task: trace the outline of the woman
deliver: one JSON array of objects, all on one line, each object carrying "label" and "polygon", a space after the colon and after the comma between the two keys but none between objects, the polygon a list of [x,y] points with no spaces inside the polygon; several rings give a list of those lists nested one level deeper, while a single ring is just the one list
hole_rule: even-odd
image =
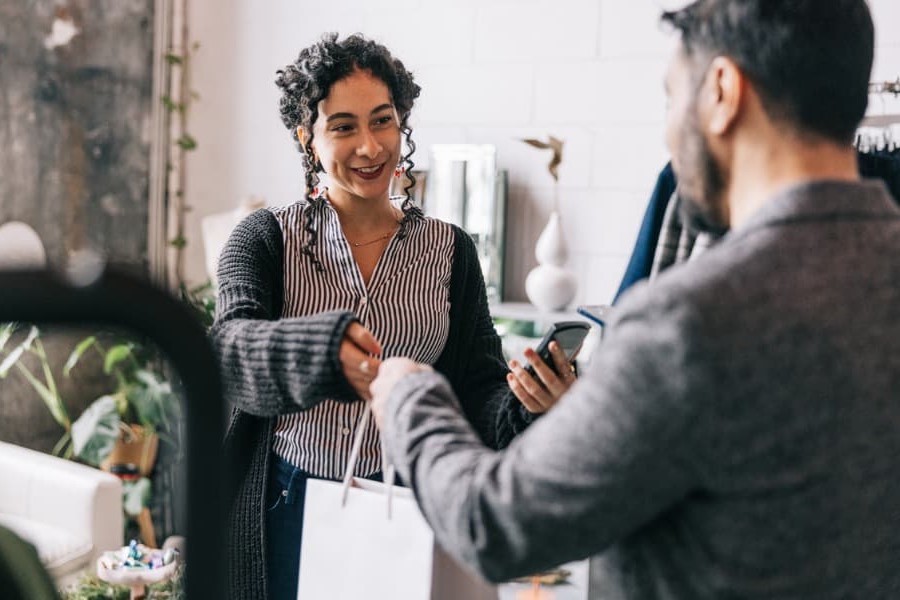
[{"label": "woman", "polygon": [[[410,201],[408,190],[399,208],[388,197],[392,178],[411,168],[414,146],[407,121],[419,88],[408,71],[383,46],[355,35],[340,41],[332,33],[300,53],[297,60],[277,73],[282,120],[299,144],[306,173],[306,199],[300,203],[253,213],[235,229],[220,258],[218,316],[211,335],[222,362],[225,385],[234,408],[226,440],[226,458],[235,475],[229,552],[231,594],[237,598],[296,598],[305,481],[310,477],[336,479],[342,477],[357,424],[382,357],[405,356],[433,365],[450,379],[471,422],[490,446],[501,447],[555,401],[571,382],[570,372],[561,380],[544,367],[543,388],[516,364],[509,375],[489,314],[483,280],[473,242],[460,228],[424,216]],[[366,429],[355,476],[379,478],[382,461],[377,429],[371,422]],[[328,187],[323,186],[318,174],[327,173]]]}]

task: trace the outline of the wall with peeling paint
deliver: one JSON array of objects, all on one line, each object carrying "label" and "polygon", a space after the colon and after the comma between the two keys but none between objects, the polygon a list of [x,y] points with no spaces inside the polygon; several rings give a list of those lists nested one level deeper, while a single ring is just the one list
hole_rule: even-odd
[{"label": "wall with peeling paint", "polygon": [[147,133],[152,105],[153,0],[3,0],[0,9],[0,129],[0,223],[16,219],[28,223],[42,236],[50,263],[62,265],[73,251],[86,248],[100,251],[112,261],[139,273],[147,273],[147,206],[150,142]]},{"label": "wall with peeling paint", "polygon": [[[63,265],[72,252],[88,248],[102,252],[112,261],[140,274],[147,274],[147,225],[150,142],[147,134],[152,105],[153,0],[2,0],[0,8],[0,223],[23,221],[35,229],[43,240],[49,264]],[[61,432],[26,381],[17,375],[0,383],[0,438],[49,451]],[[100,375],[61,382],[76,415],[108,385]],[[45,341],[50,354],[57,357],[71,350],[76,335],[59,332]]]}]

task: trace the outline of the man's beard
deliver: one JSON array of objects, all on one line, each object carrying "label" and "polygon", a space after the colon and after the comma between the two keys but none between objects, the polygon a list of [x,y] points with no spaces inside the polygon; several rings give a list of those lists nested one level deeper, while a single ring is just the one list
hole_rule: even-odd
[{"label": "man's beard", "polygon": [[689,116],[681,129],[680,160],[680,168],[676,174],[679,180],[678,193],[680,199],[679,208],[681,220],[688,229],[696,233],[706,232],[716,237],[724,235],[729,229],[727,218],[724,214],[724,191],[726,186],[724,174],[714,158],[707,141],[699,131],[696,114],[696,106],[691,106],[687,112]]}]

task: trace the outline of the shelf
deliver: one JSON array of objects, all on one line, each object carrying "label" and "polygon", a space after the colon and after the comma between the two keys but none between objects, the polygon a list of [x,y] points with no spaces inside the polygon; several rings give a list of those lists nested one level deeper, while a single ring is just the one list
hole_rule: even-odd
[{"label": "shelf", "polygon": [[506,302],[493,304],[489,306],[490,313],[492,317],[522,321],[529,321],[541,323],[548,323],[562,321],[578,321],[586,319],[574,311],[544,311],[539,309],[530,303],[522,302]]}]

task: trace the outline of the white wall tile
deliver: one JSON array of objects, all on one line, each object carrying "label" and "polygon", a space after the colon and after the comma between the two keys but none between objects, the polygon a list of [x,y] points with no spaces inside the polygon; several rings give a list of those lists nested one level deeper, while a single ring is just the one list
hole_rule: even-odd
[{"label": "white wall tile", "polygon": [[876,53],[872,76],[872,81],[897,81],[900,76],[900,44],[893,46],[885,46],[877,48]]},{"label": "white wall tile", "polygon": [[564,63],[540,63],[536,66],[535,79],[535,122],[578,126],[601,122],[604,116],[600,114],[600,97],[607,86],[601,76],[601,62],[597,60],[588,61],[572,61]]},{"label": "white wall tile", "polygon": [[602,61],[597,75],[598,85],[601,91],[597,108],[600,118],[600,122],[617,124],[628,123],[644,124],[649,123],[664,123],[666,101],[664,89],[664,80],[667,61],[661,57],[654,59],[611,59]]},{"label": "white wall tile", "polygon": [[592,185],[599,188],[625,190],[643,189],[652,186],[660,170],[669,159],[664,140],[664,127],[660,125],[635,125],[631,126],[604,126],[596,129],[596,141],[594,145],[594,164]]},{"label": "white wall tile", "polygon": [[442,3],[438,5],[421,6],[410,10],[396,10],[392,4],[388,10],[372,11],[366,18],[362,31],[382,42],[414,72],[424,66],[443,65],[459,65],[472,63],[474,48],[474,30],[472,26],[476,8]]},{"label": "white wall tile", "polygon": [[416,118],[420,123],[431,125],[510,125],[528,123],[532,112],[533,68],[529,65],[508,65],[503,67],[501,72],[491,66],[435,67],[422,68],[416,77],[424,89],[419,101]]},{"label": "white wall tile", "polygon": [[869,0],[869,3],[875,25],[876,37],[876,44],[880,46],[896,45],[900,43],[900,3],[896,0]]},{"label": "white wall tile", "polygon": [[572,251],[590,254],[605,255],[630,255],[649,196],[649,192],[620,192],[604,190],[576,191],[572,190],[561,195],[561,221]]},{"label": "white wall tile", "polygon": [[659,18],[662,12],[655,2],[641,1],[603,0],[601,7],[600,56],[604,58],[626,57],[630,58],[641,57],[666,58],[678,37],[661,30],[659,24]]},{"label": "white wall tile", "polygon": [[610,303],[613,299],[623,276],[629,255],[591,255],[585,271],[581,278],[580,301],[586,304],[595,304]]},{"label": "white wall tile", "polygon": [[560,0],[554,1],[497,3],[484,6],[478,11],[475,25],[475,57],[479,62],[544,60],[556,58],[589,58],[595,56],[599,22],[599,4],[594,0]]},{"label": "white wall tile", "polygon": [[604,123],[662,123],[665,115],[665,97],[663,84],[665,61],[660,59],[609,59],[596,61],[574,62],[556,66],[542,65],[536,71],[536,120],[542,122],[586,125]]}]

